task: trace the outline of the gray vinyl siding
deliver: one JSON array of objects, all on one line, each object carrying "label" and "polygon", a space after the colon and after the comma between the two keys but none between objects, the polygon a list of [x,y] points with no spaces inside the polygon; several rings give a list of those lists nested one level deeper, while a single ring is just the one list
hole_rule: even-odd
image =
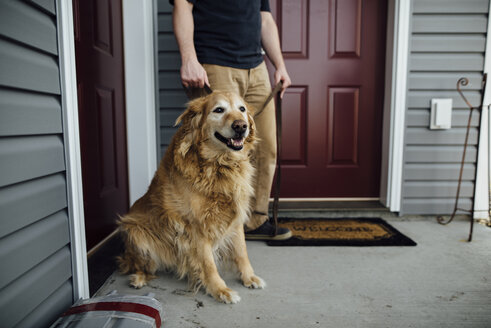
[{"label": "gray vinyl siding", "polygon": [[180,68],[181,62],[177,43],[173,34],[172,19],[172,11],[173,7],[170,5],[168,0],[158,0],[158,40],[157,44],[158,58],[158,68],[159,104],[160,104],[159,113],[160,120],[159,125],[160,129],[159,138],[160,151],[159,158],[163,155],[170,142],[170,141],[176,130],[174,126],[175,121],[180,114],[184,109],[185,105],[188,100],[183,90],[180,79]]},{"label": "gray vinyl siding", "polygon": [[[470,83],[465,89],[465,95],[474,106],[479,105],[481,97],[480,87],[483,74],[489,0],[413,0],[412,6],[407,103],[401,214],[450,214],[453,208],[469,110],[456,91],[456,81],[464,76],[469,78]],[[459,207],[470,209],[474,188],[474,178],[476,162],[479,114],[474,112],[470,134],[470,144],[466,158]],[[429,130],[431,98],[453,98],[452,128],[448,130]]]},{"label": "gray vinyl siding", "polygon": [[0,266],[0,322],[2,327],[47,327],[65,310],[73,303],[72,270],[69,225],[67,206],[67,192],[58,52],[55,0],[2,1],[0,3]]}]

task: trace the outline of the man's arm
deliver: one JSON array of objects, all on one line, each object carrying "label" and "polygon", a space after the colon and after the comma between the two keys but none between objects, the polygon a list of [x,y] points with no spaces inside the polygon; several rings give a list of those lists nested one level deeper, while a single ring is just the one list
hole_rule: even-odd
[{"label": "man's arm", "polygon": [[174,31],[179,48],[181,56],[182,65],[180,70],[182,83],[185,87],[196,87],[203,88],[205,84],[209,86],[208,78],[206,72],[202,66],[198,61],[194,45],[194,23],[192,14],[193,4],[185,0],[174,0],[173,19],[173,23]]},{"label": "man's arm", "polygon": [[283,85],[281,93],[282,98],[287,87],[291,86],[291,80],[286,69],[281,50],[278,31],[276,24],[273,17],[271,13],[266,11],[261,11],[262,28],[261,29],[261,38],[263,47],[276,69],[274,76],[275,82],[276,85],[279,81],[283,81]]}]

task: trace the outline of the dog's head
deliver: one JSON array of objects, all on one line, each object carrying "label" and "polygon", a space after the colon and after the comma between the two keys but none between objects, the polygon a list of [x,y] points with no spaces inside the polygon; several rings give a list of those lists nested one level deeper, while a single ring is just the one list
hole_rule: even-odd
[{"label": "dog's head", "polygon": [[226,92],[213,92],[212,94],[194,100],[189,103],[187,108],[182,115],[180,115],[176,121],[176,125],[182,123],[182,128],[184,131],[184,137],[181,143],[180,150],[184,156],[192,145],[199,145],[204,146],[214,153],[234,152],[238,152],[251,147],[255,141],[255,127],[250,107],[241,97],[234,93]]}]

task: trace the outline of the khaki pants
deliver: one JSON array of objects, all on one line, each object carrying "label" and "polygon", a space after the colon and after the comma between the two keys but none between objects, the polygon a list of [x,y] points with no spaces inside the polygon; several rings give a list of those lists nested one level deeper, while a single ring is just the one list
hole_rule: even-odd
[{"label": "khaki pants", "polygon": [[[255,191],[255,197],[252,201],[252,212],[250,220],[246,224],[246,230],[254,230],[266,221],[269,217],[257,213],[268,213],[269,200],[276,164],[276,126],[274,101],[270,101],[268,105],[260,115],[255,118],[257,135],[260,139],[257,147],[255,159],[255,165],[257,169],[254,185]],[[224,91],[235,92],[242,96],[247,103],[257,110],[261,108],[271,91],[271,86],[266,66],[264,62],[257,67],[250,69],[238,69],[216,65],[204,64],[203,66],[207,73],[212,91]]]}]

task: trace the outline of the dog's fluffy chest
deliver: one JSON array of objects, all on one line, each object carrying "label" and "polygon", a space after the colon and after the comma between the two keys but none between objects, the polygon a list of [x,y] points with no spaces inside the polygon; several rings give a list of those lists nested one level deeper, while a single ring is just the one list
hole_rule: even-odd
[{"label": "dog's fluffy chest", "polygon": [[227,221],[231,221],[237,219],[244,222],[248,215],[250,198],[252,197],[253,189],[251,184],[253,169],[249,162],[245,162],[232,166],[217,165],[206,167],[202,170],[201,179],[194,182],[192,187],[194,196],[203,200],[200,205],[201,210],[205,209],[211,213],[222,216],[227,213]]},{"label": "dog's fluffy chest", "polygon": [[164,198],[168,202],[173,202],[172,208],[180,208],[180,214],[198,233],[205,234],[209,240],[218,241],[226,235],[229,228],[236,223],[243,224],[248,220],[250,210],[249,205],[253,190],[251,183],[254,171],[249,161],[232,163],[234,165],[221,165],[217,163],[201,166],[198,173],[189,175],[184,172],[174,172],[172,179],[174,188]]}]

